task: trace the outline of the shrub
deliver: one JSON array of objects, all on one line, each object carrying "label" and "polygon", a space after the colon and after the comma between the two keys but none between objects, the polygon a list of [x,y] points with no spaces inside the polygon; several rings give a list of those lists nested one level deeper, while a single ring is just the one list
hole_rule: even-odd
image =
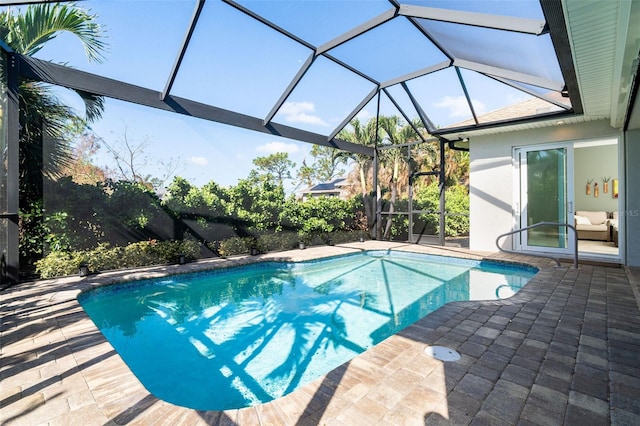
[{"label": "shrub", "polygon": [[266,233],[258,237],[258,248],[261,252],[278,251],[282,251],[294,249],[298,247],[299,239],[295,232],[291,232],[281,231],[283,232]]},{"label": "shrub", "polygon": [[334,244],[341,244],[359,241],[361,236],[366,236],[366,234],[361,231],[335,231],[330,234],[331,242]]},{"label": "shrub", "polygon": [[46,257],[35,262],[36,272],[43,278],[48,278],[67,275],[77,272],[77,269],[80,263],[73,259],[72,253],[59,251],[53,251],[46,256]]},{"label": "shrub", "polygon": [[297,233],[289,231],[273,232],[267,232],[257,237],[234,237],[221,241],[217,250],[221,256],[230,256],[250,253],[251,248],[255,247],[261,252],[284,251],[298,248],[299,242],[302,241],[309,245],[314,244],[325,244],[329,243],[337,244],[358,241],[361,235],[361,231],[331,231],[331,226],[321,221],[311,220],[307,231],[300,231]]},{"label": "shrub", "polygon": [[311,217],[302,224],[302,230],[303,234],[310,236],[311,238],[325,235],[334,231],[334,225],[330,223],[325,219],[320,217]]},{"label": "shrub", "polygon": [[184,255],[186,260],[193,260],[199,258],[200,248],[200,243],[194,240],[188,240],[177,241],[173,240],[167,241],[160,241],[152,240],[130,244],[123,249],[121,255],[124,263],[121,267],[130,267],[149,266],[159,264],[169,264],[178,262],[180,255]]},{"label": "shrub", "polygon": [[108,243],[103,243],[90,250],[69,252],[53,251],[44,258],[36,261],[36,270],[42,279],[76,274],[80,265],[86,265],[91,272],[164,264],[176,263],[182,253],[188,261],[198,258],[200,250],[199,242],[193,240],[173,241],[160,241],[150,240],[130,244],[125,247],[110,247]]},{"label": "shrub", "polygon": [[252,245],[255,241],[253,237],[234,237],[221,241],[218,251],[220,255],[224,257],[229,256],[249,253]]},{"label": "shrub", "polygon": [[469,208],[470,210],[469,196],[466,187],[460,186],[454,186],[446,189],[446,210],[448,215],[445,223],[446,235],[451,236],[460,236],[469,234]]},{"label": "shrub", "polygon": [[[450,236],[468,235],[469,231],[469,196],[466,187],[457,185],[447,188],[445,193],[446,207],[445,235]],[[437,233],[439,221],[439,189],[437,183],[433,183],[428,186],[419,189],[416,194],[416,207],[422,210],[429,210],[433,213],[424,213],[419,215],[419,219],[425,222],[426,233]]]},{"label": "shrub", "polygon": [[74,252],[74,258],[76,262],[71,273],[75,272],[80,264],[84,264],[88,266],[90,271],[110,270],[129,267],[138,266],[132,263],[127,263],[123,262],[123,248],[118,246],[112,247],[107,243],[101,243],[95,248],[90,250]]},{"label": "shrub", "polygon": [[155,259],[158,257],[153,247],[158,243],[154,240],[149,241],[145,241],[133,243],[126,246],[123,251],[121,259],[124,267],[145,266],[153,264]]}]

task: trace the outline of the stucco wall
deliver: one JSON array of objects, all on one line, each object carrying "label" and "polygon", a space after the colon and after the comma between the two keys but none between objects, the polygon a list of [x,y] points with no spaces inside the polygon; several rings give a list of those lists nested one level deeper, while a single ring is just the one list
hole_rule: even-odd
[{"label": "stucco wall", "polygon": [[[608,120],[603,120],[573,125],[563,125],[532,130],[470,137],[470,248],[476,250],[496,252],[495,240],[498,235],[512,230],[513,224],[512,214],[514,177],[512,163],[512,147],[571,141],[580,141],[620,136],[620,132],[610,127]],[[506,238],[502,246],[510,248],[512,243]]]},{"label": "stucco wall", "polygon": [[624,215],[626,220],[625,239],[624,243],[626,248],[627,261],[627,265],[635,267],[640,267],[640,239],[640,168],[637,161],[640,157],[640,130],[629,131],[625,135],[625,162],[626,184],[621,190],[625,191],[625,205],[621,211]]}]

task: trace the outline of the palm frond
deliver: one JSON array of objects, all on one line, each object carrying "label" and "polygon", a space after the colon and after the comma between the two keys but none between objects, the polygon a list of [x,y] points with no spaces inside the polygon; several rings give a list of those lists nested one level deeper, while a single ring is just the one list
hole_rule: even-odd
[{"label": "palm frond", "polygon": [[93,122],[100,118],[101,118],[104,107],[105,98],[104,97],[93,94],[79,90],[76,90],[76,93],[83,99],[85,106],[85,117],[87,122]]},{"label": "palm frond", "polygon": [[55,37],[57,33],[67,31],[78,37],[82,43],[88,59],[99,63],[104,60],[103,54],[106,50],[106,45],[103,39],[103,27],[95,22],[96,15],[91,15],[85,10],[78,7],[73,3],[66,4],[56,3],[46,3],[27,6],[23,14],[19,14],[14,17],[10,16],[4,16],[4,24],[9,27],[7,43],[19,53],[32,56],[36,53],[49,41]]},{"label": "palm frond", "polygon": [[72,108],[65,106],[41,83],[23,83],[20,88],[20,120],[22,128],[20,145],[22,162],[28,164],[42,161],[38,159],[40,147],[38,141],[42,138],[45,157],[42,163],[43,174],[52,178],[58,177],[60,169],[68,164],[72,159],[72,153],[66,137],[70,122],[78,119]]}]

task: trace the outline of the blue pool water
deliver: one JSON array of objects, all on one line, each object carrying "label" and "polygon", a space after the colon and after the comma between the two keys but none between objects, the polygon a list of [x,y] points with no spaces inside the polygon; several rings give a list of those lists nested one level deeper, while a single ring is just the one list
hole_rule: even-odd
[{"label": "blue pool water", "polygon": [[174,404],[202,410],[220,410],[244,407],[272,400],[288,393],[322,375],[451,301],[496,299],[512,296],[538,271],[534,268],[401,252],[369,251],[361,253],[302,263],[262,263],[240,267],[117,284],[84,292],[79,297],[81,305],[137,377],[152,394]]}]

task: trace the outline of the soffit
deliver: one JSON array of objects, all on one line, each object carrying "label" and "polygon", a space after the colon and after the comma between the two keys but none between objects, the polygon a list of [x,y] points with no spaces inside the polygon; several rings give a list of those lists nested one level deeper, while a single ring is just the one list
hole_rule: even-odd
[{"label": "soffit", "polygon": [[637,58],[640,45],[640,29],[638,12],[640,5],[639,1],[600,1],[564,0],[563,5],[578,84],[583,101],[584,113],[590,116],[606,116],[610,118],[612,127],[618,128],[622,126],[627,113],[631,85],[636,71],[633,67],[633,60]]},{"label": "soffit", "polygon": [[565,14],[578,82],[582,96],[585,115],[592,115],[609,116],[611,111],[612,87],[615,67],[618,2],[599,2],[565,1]]}]

